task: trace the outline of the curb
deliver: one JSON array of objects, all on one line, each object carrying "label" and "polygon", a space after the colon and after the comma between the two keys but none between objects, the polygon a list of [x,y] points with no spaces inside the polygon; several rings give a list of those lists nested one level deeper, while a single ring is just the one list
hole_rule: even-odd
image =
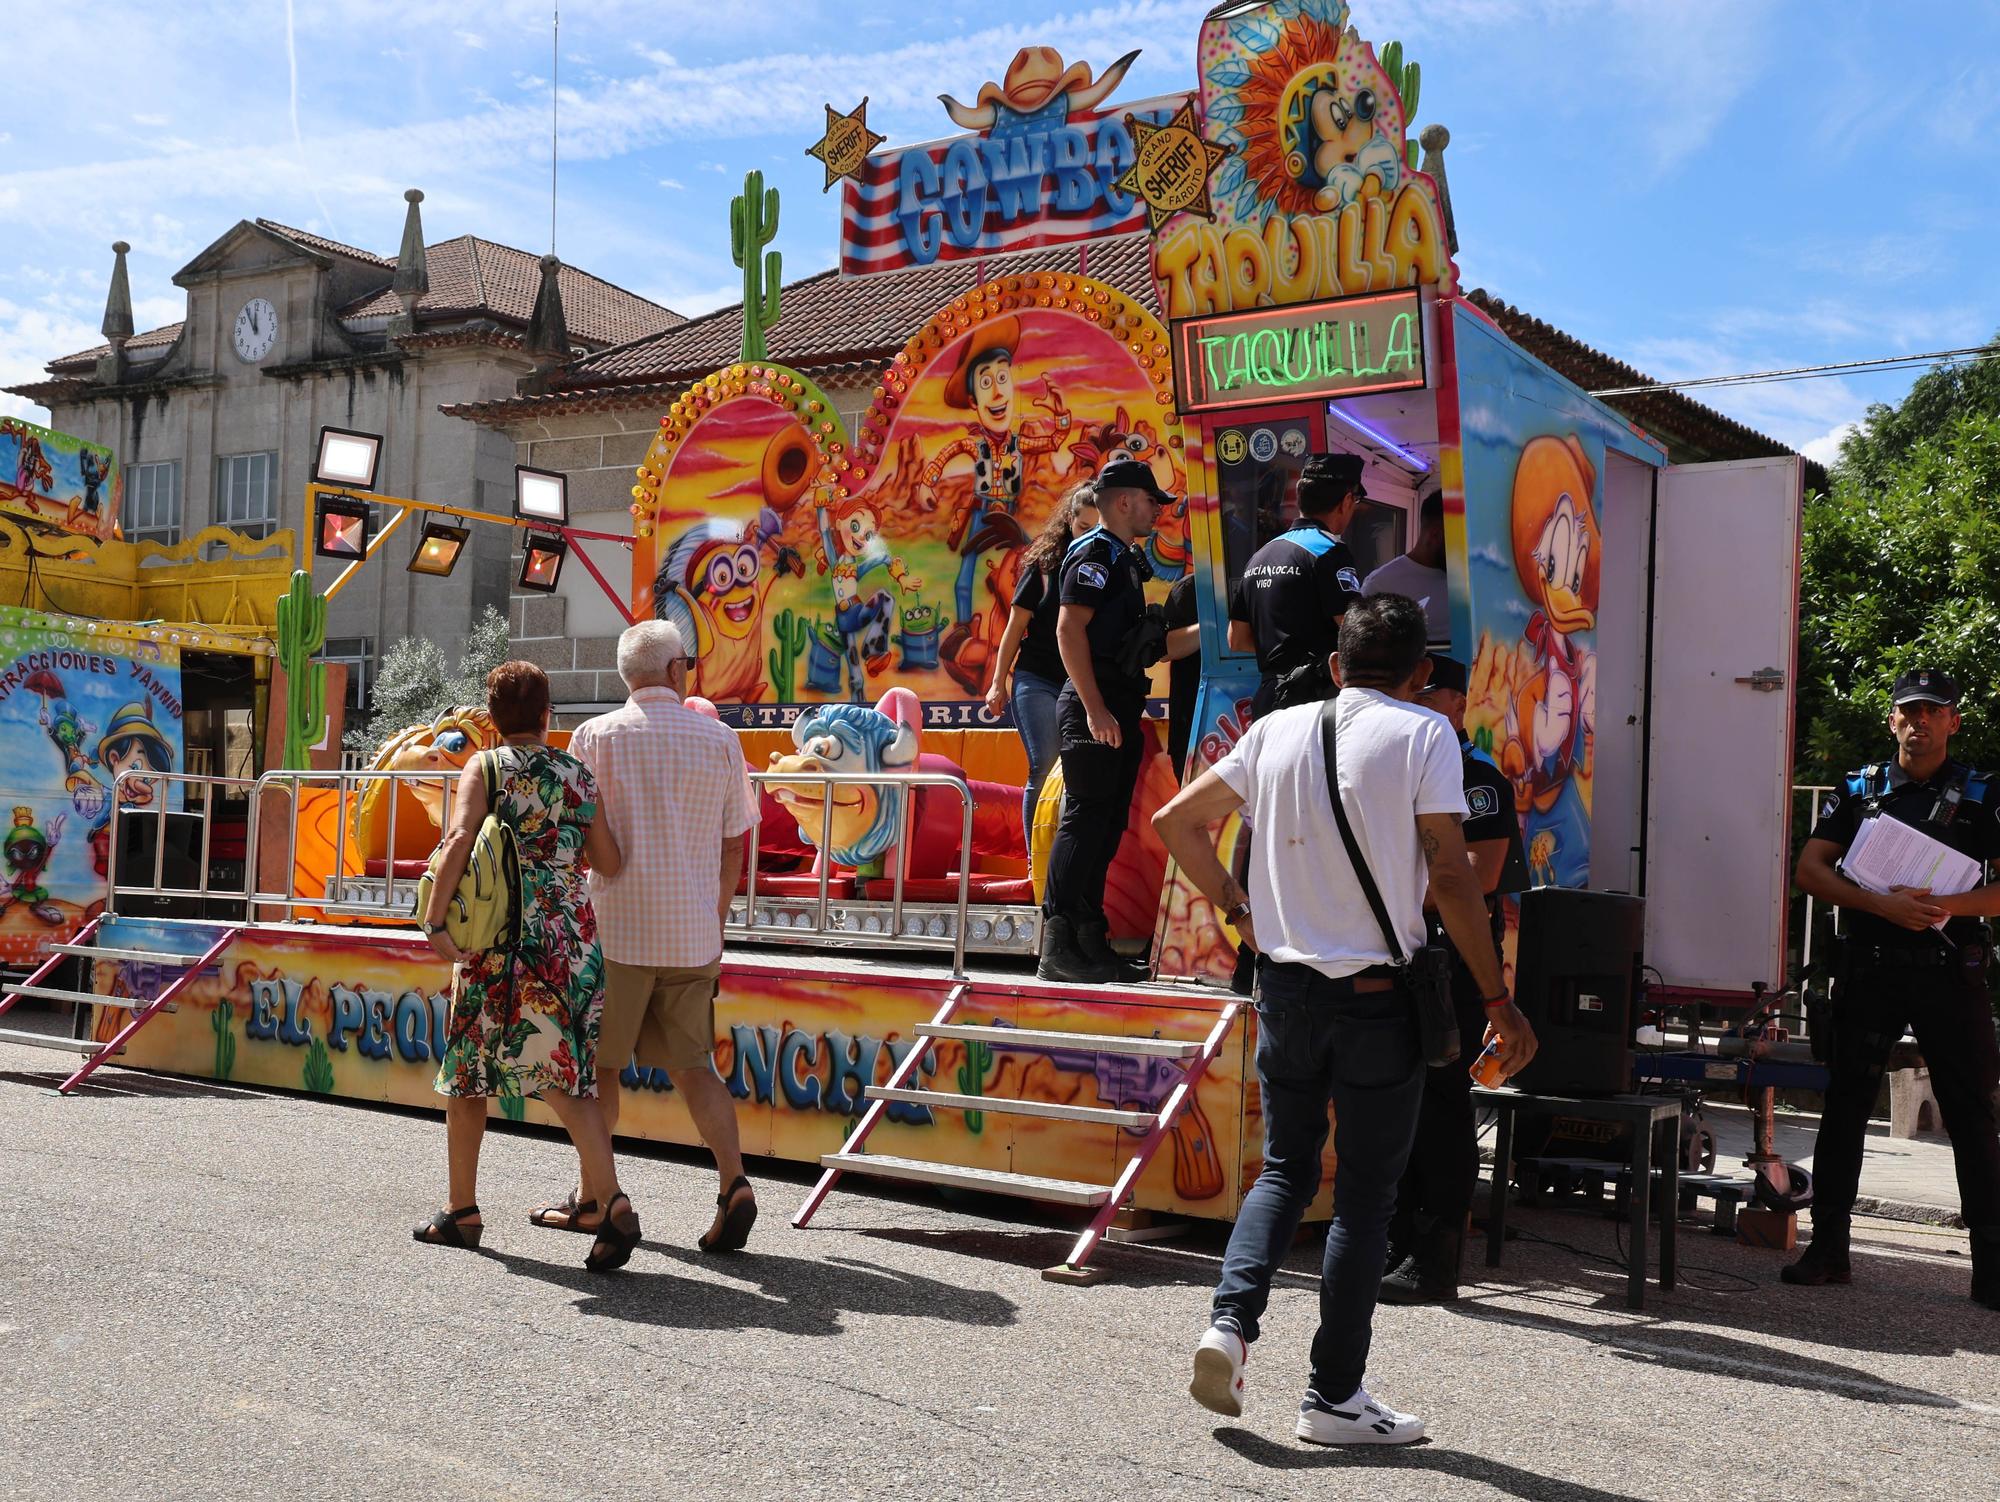
[{"label": "curb", "polygon": [[1854,1206],[1855,1212],[1889,1220],[1965,1230],[1965,1223],[1960,1212],[1950,1207],[1886,1199],[1865,1195],[1858,1195]]}]

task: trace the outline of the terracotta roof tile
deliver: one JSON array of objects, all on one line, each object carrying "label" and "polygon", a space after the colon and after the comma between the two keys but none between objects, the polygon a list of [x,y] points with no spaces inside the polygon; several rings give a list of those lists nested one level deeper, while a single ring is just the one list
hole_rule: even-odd
[{"label": "terracotta roof tile", "polygon": [[[181,321],[137,334],[127,341],[125,348],[129,354],[169,347],[179,337],[184,325]],[[110,345],[107,343],[49,362],[46,368],[54,373],[91,366],[101,356],[110,353]]]},{"label": "terracotta roof tile", "polygon": [[373,266],[393,268],[395,261],[377,254],[264,218],[259,218],[254,222],[260,227],[278,234],[320,253],[339,256]]},{"label": "terracotta roof tile", "polygon": [[[468,235],[426,247],[429,288],[416,308],[420,324],[457,316],[485,314],[525,327],[531,316],[540,282],[539,256]],[[679,326],[685,321],[680,314],[566,264],[557,273],[567,325],[573,340],[593,346],[617,345]],[[351,319],[393,315],[401,309],[393,291],[386,288],[341,308],[339,317]]]}]

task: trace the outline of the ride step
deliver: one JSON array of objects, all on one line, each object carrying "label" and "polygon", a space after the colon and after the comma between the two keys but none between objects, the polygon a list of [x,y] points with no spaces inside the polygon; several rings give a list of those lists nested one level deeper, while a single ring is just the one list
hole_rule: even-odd
[{"label": "ride step", "polygon": [[870,1085],[863,1091],[867,1098],[941,1108],[1039,1117],[1110,1125],[1139,1130],[1151,1130],[1158,1122],[1157,1113],[1142,1111],[1080,1106],[1007,1097],[982,1096]]},{"label": "ride step", "polygon": [[29,1031],[12,1029],[0,1029],[0,1041],[26,1046],[58,1050],[83,1055],[95,1055],[103,1045],[92,1039],[78,1039]]},{"label": "ride step", "polygon": [[821,1158],[824,1167],[871,1176],[981,1190],[1045,1202],[1085,1206],[1103,1205],[1110,1197],[1111,1187],[1078,1181],[934,1163],[889,1155],[830,1153]]},{"label": "ride step", "polygon": [[80,956],[94,959],[156,963],[164,968],[188,968],[198,956],[169,954],[141,950],[99,947],[63,943],[47,946],[50,952]]},{"label": "ride step", "polygon": [[1001,1026],[919,1023],[914,1030],[919,1036],[990,1043],[1003,1048],[1067,1049],[1141,1057],[1190,1058],[1200,1055],[1204,1041],[1131,1037],[1034,1030]]},{"label": "ride step", "polygon": [[[14,997],[37,1000],[45,1000],[74,1005],[100,1005],[128,1010],[141,1010],[153,1003],[149,1000],[79,992],[39,986],[12,987],[7,994]],[[167,1011],[178,1011],[178,1004],[169,1004]]]}]

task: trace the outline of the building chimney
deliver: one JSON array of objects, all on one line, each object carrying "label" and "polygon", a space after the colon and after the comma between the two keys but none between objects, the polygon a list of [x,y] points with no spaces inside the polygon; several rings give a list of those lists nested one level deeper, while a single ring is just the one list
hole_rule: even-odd
[{"label": "building chimney", "polygon": [[1454,256],[1459,249],[1444,162],[1444,153],[1450,139],[1448,129],[1440,124],[1430,124],[1422,132],[1419,139],[1424,152],[1421,170],[1436,182],[1449,250]]},{"label": "building chimney", "polygon": [[101,330],[111,347],[109,353],[99,359],[95,378],[102,384],[116,384],[124,378],[127,366],[125,346],[134,333],[134,322],[126,259],[131,246],[122,240],[113,244],[115,260]]},{"label": "building chimney", "polygon": [[539,290],[525,337],[527,351],[536,358],[538,367],[566,362],[571,356],[570,343],[559,285],[560,260],[552,253],[540,258],[541,273]]},{"label": "building chimney", "polygon": [[419,207],[424,198],[422,190],[411,188],[403,194],[408,205],[404,228],[391,288],[401,306],[401,311],[392,317],[387,331],[390,337],[412,334],[416,331],[415,313],[418,302],[429,290],[427,256]]}]

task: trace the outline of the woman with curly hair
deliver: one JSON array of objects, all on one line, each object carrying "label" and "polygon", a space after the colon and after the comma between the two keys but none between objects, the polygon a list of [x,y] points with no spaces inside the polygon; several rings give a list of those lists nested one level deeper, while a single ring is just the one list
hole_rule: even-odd
[{"label": "woman with curly hair", "polygon": [[1056,642],[1058,599],[1057,581],[1066,552],[1075,540],[1099,525],[1093,482],[1084,482],[1072,488],[1061,500],[1037,537],[1023,554],[1020,575],[996,657],[994,675],[984,703],[995,716],[1009,706],[1027,752],[1029,769],[1023,794],[1023,826],[1026,845],[1031,851],[1034,810],[1046,774],[1058,757],[1060,739],[1056,701],[1067,677]]}]

